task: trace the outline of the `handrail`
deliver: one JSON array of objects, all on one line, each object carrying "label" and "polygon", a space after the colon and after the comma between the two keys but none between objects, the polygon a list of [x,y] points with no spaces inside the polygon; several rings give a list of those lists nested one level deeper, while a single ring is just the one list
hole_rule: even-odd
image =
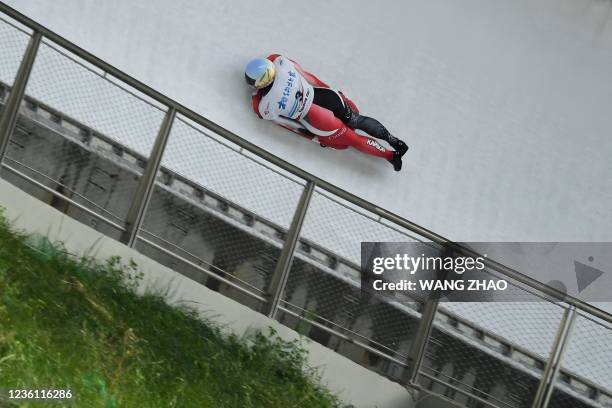
[{"label": "handrail", "polygon": [[[455,244],[449,239],[426,228],[408,220],[390,211],[381,208],[372,203],[328,182],[321,179],[248,141],[172,99],[97,57],[68,40],[0,1],[0,11],[18,22],[76,55],[91,64],[99,68],[135,89],[196,123],[286,171],[295,175],[345,200],[387,220],[435,242],[442,244]],[[560,301],[566,302],[580,310],[612,324],[612,314],[553,288],[526,275],[490,259],[485,259],[485,265],[508,277],[540,291]],[[457,245],[462,252],[472,254],[478,254],[473,250]]]}]

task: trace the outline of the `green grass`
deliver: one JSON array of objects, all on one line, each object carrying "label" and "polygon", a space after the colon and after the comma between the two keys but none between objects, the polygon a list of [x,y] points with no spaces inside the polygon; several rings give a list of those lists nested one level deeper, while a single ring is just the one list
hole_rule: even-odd
[{"label": "green grass", "polygon": [[[136,266],[123,268],[119,259],[111,259],[102,264],[86,258],[74,259],[64,253],[60,245],[50,243],[43,238],[26,237],[12,231],[0,213],[0,387],[23,388],[68,388],[73,390],[77,402],[65,406],[92,407],[337,407],[345,406],[320,384],[316,372],[306,366],[306,353],[298,344],[285,342],[272,333],[255,333],[245,338],[222,334],[218,327],[189,308],[169,307],[160,294],[136,295],[135,290],[140,278]],[[42,406],[41,404],[25,403],[20,406]],[[0,402],[0,406],[16,406]]]}]

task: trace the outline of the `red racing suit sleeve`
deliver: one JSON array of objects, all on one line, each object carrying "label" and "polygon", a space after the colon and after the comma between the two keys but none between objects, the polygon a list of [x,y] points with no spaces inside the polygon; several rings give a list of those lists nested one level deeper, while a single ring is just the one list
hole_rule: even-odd
[{"label": "red racing suit sleeve", "polygon": [[252,107],[257,116],[261,119],[264,119],[259,111],[259,106],[262,96],[262,90],[258,90],[257,92],[252,95]]},{"label": "red racing suit sleeve", "polygon": [[[290,59],[290,61],[294,64],[296,68],[303,77],[313,86],[318,87],[330,88],[330,86],[321,80],[313,74],[303,69],[299,63],[295,61]],[[275,53],[270,55],[266,58],[273,62],[276,58],[280,56],[280,54]]]},{"label": "red racing suit sleeve", "polygon": [[296,68],[303,77],[313,86],[317,87],[330,88],[330,86],[321,80],[313,74],[305,70],[295,61],[291,60],[294,64]]},{"label": "red racing suit sleeve", "polygon": [[280,54],[274,53],[266,57],[269,60],[273,62],[274,62],[275,59],[280,56]]}]

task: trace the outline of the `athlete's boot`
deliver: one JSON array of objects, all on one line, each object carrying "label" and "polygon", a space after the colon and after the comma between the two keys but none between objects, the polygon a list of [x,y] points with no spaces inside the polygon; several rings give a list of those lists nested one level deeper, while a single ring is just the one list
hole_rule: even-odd
[{"label": "athlete's boot", "polygon": [[400,157],[404,155],[408,150],[409,148],[407,144],[406,143],[390,134],[389,134],[388,138],[388,142],[396,151],[400,153]]},{"label": "athlete's boot", "polygon": [[399,151],[395,151],[392,159],[388,161],[393,165],[395,171],[400,171],[402,167],[402,157]]}]

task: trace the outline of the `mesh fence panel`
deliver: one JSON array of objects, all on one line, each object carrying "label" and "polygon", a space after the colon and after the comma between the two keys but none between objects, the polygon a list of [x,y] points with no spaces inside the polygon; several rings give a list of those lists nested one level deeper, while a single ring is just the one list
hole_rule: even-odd
[{"label": "mesh fence panel", "polygon": [[421,237],[399,227],[387,225],[377,216],[344,200],[335,197],[321,189],[316,188],[302,229],[301,236],[304,241],[309,241],[334,253],[339,257],[358,265],[360,264],[361,242],[368,241],[373,242],[377,241],[384,242],[411,242],[424,241]]},{"label": "mesh fence panel", "polygon": [[[360,273],[361,241],[416,241],[418,237],[414,237],[403,231],[383,224],[372,214],[362,209],[358,209],[343,200],[333,198],[326,192],[316,188],[305,219],[300,240],[284,294],[282,306],[292,313],[281,313],[281,321],[290,326],[297,326],[296,314],[328,327],[398,360],[405,361],[420,317],[421,305],[410,298],[401,302],[361,292]],[[316,325],[307,326],[300,327],[318,341],[368,366],[393,377],[400,375],[400,370],[392,371],[398,367],[363,351],[349,342],[339,341],[337,337],[321,331]]]},{"label": "mesh fence panel", "polygon": [[446,396],[468,406],[481,407],[488,406],[469,396],[474,396],[488,401],[492,407],[531,407],[534,398],[554,341],[564,310],[561,306],[547,301],[536,294],[526,291],[520,285],[507,281],[514,295],[514,302],[442,302],[436,314],[434,327],[428,343],[421,372],[425,374],[420,379],[422,385],[435,392]]},{"label": "mesh fence panel", "polygon": [[[19,171],[76,202],[121,225],[125,219],[149,153],[156,137],[164,115],[163,111],[132,91],[113,83],[101,73],[50,45],[43,43],[40,47],[26,90],[25,102],[21,109],[16,131],[12,135],[6,157],[6,163]],[[75,211],[65,203],[54,202],[55,198],[47,198],[51,203],[66,212]],[[49,194],[37,191],[41,197]]]},{"label": "mesh fence panel", "polygon": [[54,46],[43,42],[40,47],[28,85],[26,94],[76,120],[143,156],[147,156],[150,152],[162,121],[164,110],[142,95],[124,86],[120,86],[99,70]]},{"label": "mesh fence panel", "polygon": [[[284,242],[284,237],[295,211],[304,186],[243,155],[233,146],[220,143],[202,130],[181,119],[174,123],[163,160],[163,167],[144,221],[142,236],[174,254],[257,294],[264,294]],[[237,298],[235,290],[206,273],[190,268],[187,274],[211,288]],[[139,249],[163,259],[163,254],[140,242]]]},{"label": "mesh fence panel", "polygon": [[269,165],[264,165],[241,154],[238,147],[211,135],[200,127],[185,119],[179,118],[174,125],[162,161],[162,166],[203,186],[210,191],[277,225],[287,228],[293,217],[302,189],[300,184],[283,176],[278,170]]},{"label": "mesh fence panel", "polygon": [[0,19],[0,82],[7,85],[12,85],[30,37],[28,34],[22,31],[7,20]]},{"label": "mesh fence panel", "polygon": [[612,325],[579,314],[576,320],[566,351],[563,357],[561,370],[555,387],[548,407],[563,408],[602,407],[612,407]]}]

